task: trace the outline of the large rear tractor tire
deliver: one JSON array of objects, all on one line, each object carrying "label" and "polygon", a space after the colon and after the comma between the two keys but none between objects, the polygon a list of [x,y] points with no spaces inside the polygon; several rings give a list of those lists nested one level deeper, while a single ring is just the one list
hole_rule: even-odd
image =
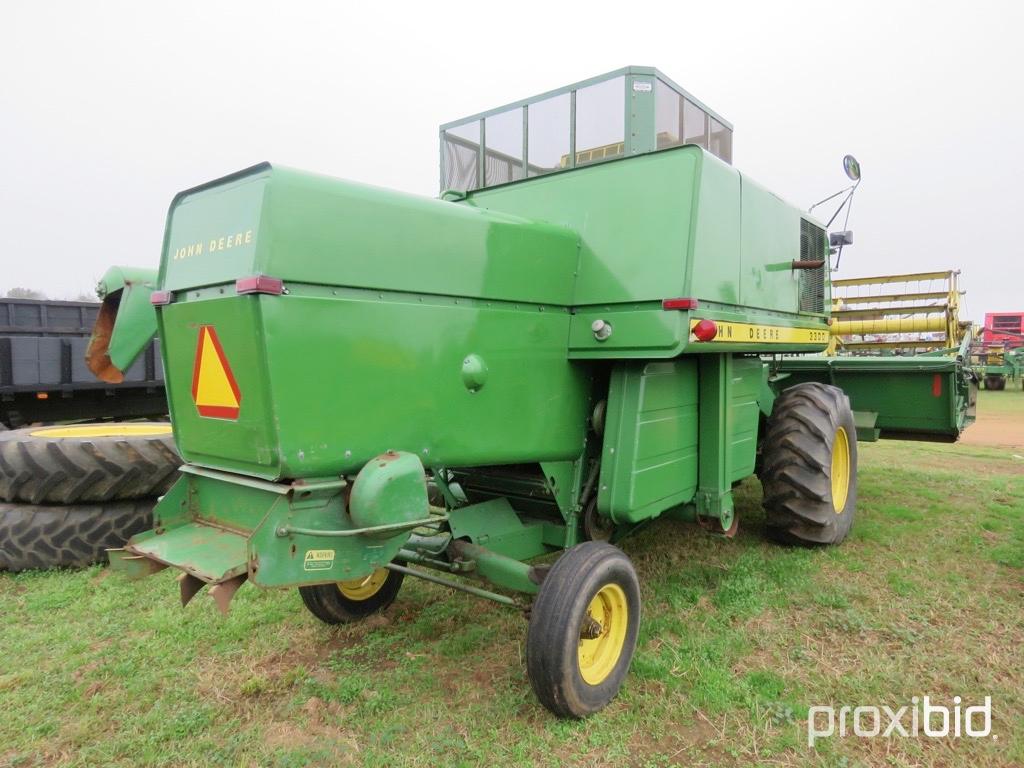
[{"label": "large rear tractor tire", "polygon": [[986,390],[995,391],[1003,391],[1005,388],[1006,381],[1003,376],[993,375],[986,375],[984,381]]},{"label": "large rear tractor tire", "polygon": [[132,536],[151,527],[154,499],[87,505],[50,506],[0,503],[0,570],[18,571],[59,567],[82,567],[107,560],[106,549],[120,547]]},{"label": "large rear tractor tire", "polygon": [[780,542],[813,545],[839,544],[847,535],[853,522],[856,502],[857,450],[856,429],[848,398],[839,388],[814,382],[796,385],[783,391],[776,401],[768,422],[762,452],[761,478],[769,535]]},{"label": "large rear tractor tire", "polygon": [[526,650],[528,676],[535,694],[544,706],[559,717],[582,718],[601,710],[616,696],[627,673],[636,647],[640,618],[640,593],[638,579],[629,558],[619,549],[605,542],[591,541],[577,545],[562,555],[550,569],[531,608]]},{"label": "large rear tractor tire", "polygon": [[299,587],[299,592],[305,606],[312,614],[325,623],[333,625],[358,621],[387,608],[395,600],[403,581],[405,574],[379,567],[365,578],[328,584]]},{"label": "large rear tractor tire", "polygon": [[177,475],[181,460],[176,451],[169,423],[127,422],[29,428],[0,432],[0,500],[33,504],[75,504],[137,499],[161,495],[170,487]]}]

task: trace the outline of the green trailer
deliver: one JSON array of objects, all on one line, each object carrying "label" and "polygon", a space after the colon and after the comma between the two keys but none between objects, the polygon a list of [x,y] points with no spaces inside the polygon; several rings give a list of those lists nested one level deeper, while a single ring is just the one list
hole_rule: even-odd
[{"label": "green trailer", "polygon": [[109,355],[93,354],[118,369],[155,325],[160,338],[176,444],[186,462],[181,478],[154,509],[154,528],[110,554],[113,567],[135,578],[177,567],[183,604],[205,587],[224,611],[240,585],[297,589],[310,612],[328,624],[356,620],[390,605],[406,576],[426,579],[519,609],[527,616],[528,678],[540,701],[557,715],[581,717],[601,709],[619,690],[635,649],[641,611],[638,575],[615,541],[664,514],[693,520],[722,535],[736,532],[733,486],[756,472],[764,485],[769,535],[786,543],[835,545],[847,535],[856,509],[857,440],[899,435],[953,440],[969,420],[970,376],[956,358],[916,366],[827,362],[800,370],[797,356],[821,353],[829,342],[830,256],[826,227],[731,167],[732,125],[652,68],[630,67],[441,127],[441,196],[429,200],[264,163],[178,194],[170,206],[160,267],[147,306],[123,301],[116,278],[103,287],[106,302],[120,306]]}]

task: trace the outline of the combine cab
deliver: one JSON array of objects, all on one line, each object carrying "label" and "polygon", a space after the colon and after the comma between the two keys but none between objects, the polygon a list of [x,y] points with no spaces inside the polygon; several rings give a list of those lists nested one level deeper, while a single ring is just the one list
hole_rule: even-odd
[{"label": "combine cab", "polygon": [[[899,429],[880,428],[869,416],[881,409],[869,389],[826,367],[813,376],[781,365],[784,356],[823,353],[829,345],[832,292],[828,233],[823,225],[731,167],[732,126],[655,70],[631,67],[443,126],[440,200],[419,198],[264,164],[179,194],[170,207],[158,282],[152,294],[177,445],[186,462],[181,479],[155,509],[155,527],[112,554],[112,565],[136,578],[169,566],[179,569],[183,603],[206,587],[224,611],[240,585],[297,588],[311,613],[329,623],[357,620],[390,604],[406,576],[415,576],[528,611],[527,668],[537,698],[558,715],[581,717],[601,709],[617,692],[630,664],[639,629],[640,593],[636,572],[613,542],[663,514],[694,520],[723,536],[736,533],[733,485],[759,471],[772,538],[805,545],[839,544],[850,530],[856,507],[857,438],[906,434],[954,439],[964,422],[964,373],[955,359],[885,370],[886,381],[900,381],[899,399],[885,405]],[[147,318],[116,320],[141,332]]]}]

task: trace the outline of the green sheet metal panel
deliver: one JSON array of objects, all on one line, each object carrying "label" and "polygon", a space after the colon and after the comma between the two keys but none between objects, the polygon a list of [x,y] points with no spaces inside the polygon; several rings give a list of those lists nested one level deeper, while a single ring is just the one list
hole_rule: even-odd
[{"label": "green sheet metal panel", "polygon": [[759,358],[725,354],[702,354],[693,358],[697,361],[699,403],[697,413],[699,426],[696,507],[698,516],[719,519],[723,531],[731,527],[733,510],[732,485],[752,473],[756,454],[759,421],[762,411],[760,400],[764,378],[763,362]]},{"label": "green sheet metal panel", "polygon": [[737,482],[753,474],[756,455],[760,414],[759,400],[765,365],[759,357],[734,357],[732,361],[728,418],[730,460],[731,480]]},{"label": "green sheet metal panel", "polygon": [[[687,281],[678,295],[731,305],[740,305],[740,276],[744,267],[741,249],[741,191],[738,171],[695,146],[686,150],[699,155],[699,181],[693,228],[690,236]],[[796,306],[781,305],[779,309],[792,311]],[[762,265],[755,261],[751,266],[761,270]]]},{"label": "green sheet metal panel", "polygon": [[[338,289],[292,284],[288,296],[220,296],[216,287],[161,310],[169,401],[179,449],[187,461],[271,479],[322,476],[355,471],[371,458],[389,449],[417,453],[426,466],[462,466],[576,458],[581,452],[590,399],[588,369],[567,360],[565,347],[569,320],[568,312],[467,300]],[[200,413],[192,390],[200,327],[213,326],[241,393],[237,418],[211,418]],[[474,378],[464,371],[471,355],[482,367]]]},{"label": "green sheet metal panel", "polygon": [[[823,318],[799,313],[799,273],[792,269],[792,262],[801,258],[801,211],[741,176],[736,170],[696,146],[683,146],[637,157],[613,161],[469,193],[467,205],[553,222],[580,234],[580,261],[573,301],[576,307],[570,331],[569,352],[576,359],[672,357],[684,352],[704,352],[703,346],[690,344],[690,319],[706,317],[721,321],[753,323],[775,329],[790,326],[813,328],[821,338],[772,343],[719,338],[713,348],[735,352],[823,350],[828,338]],[[661,300],[675,297],[697,298],[702,306],[699,312],[662,311]],[[596,318],[610,322],[615,332],[604,341],[595,339],[590,326]]]},{"label": "green sheet metal panel", "polygon": [[[102,277],[97,287],[97,293],[108,309],[113,310],[116,316],[116,322],[107,342],[106,352],[114,366],[123,372],[127,370],[155,336],[157,323],[156,313],[149,299],[158,282],[157,270],[127,267],[111,267]],[[96,354],[101,354],[93,345],[102,345],[102,332],[106,330],[104,322],[98,321],[86,353],[87,362]],[[97,331],[101,331],[99,339],[96,335]],[[99,377],[102,371],[94,371]]]},{"label": "green sheet metal panel", "polygon": [[617,522],[634,522],[655,517],[666,509],[692,500],[697,484],[698,414],[697,361],[691,357],[671,361],[618,364],[613,371],[610,384],[598,498],[598,508]]},{"label": "green sheet metal panel", "polygon": [[208,582],[220,582],[247,572],[246,536],[236,532],[202,523],[184,523],[158,535],[150,532],[136,536],[129,551],[133,555],[143,555],[160,562],[178,567]]},{"label": "green sheet metal panel", "polygon": [[740,303],[748,307],[777,309],[784,306],[793,312],[799,305],[799,272],[792,269],[792,260],[800,258],[799,243],[794,248],[794,237],[799,238],[800,228],[800,212],[768,190],[744,176],[742,180],[742,239],[743,265],[738,278]]},{"label": "green sheet metal panel", "polygon": [[261,216],[272,171],[269,165],[265,164],[178,194],[171,203],[165,234],[159,276],[160,289],[174,291],[190,287],[210,285],[257,273],[256,254],[260,238]]},{"label": "green sheet metal panel", "polygon": [[161,269],[161,288],[172,290],[225,283],[247,275],[264,274],[287,281],[545,304],[570,305],[578,252],[577,234],[564,229],[512,216],[263,164],[254,168],[178,195],[171,207]]},{"label": "green sheet metal panel", "polygon": [[659,153],[604,163],[471,193],[467,205],[492,211],[503,211],[524,218],[551,222],[576,232],[580,239],[579,266],[572,303],[578,305],[656,300],[684,294],[688,245],[690,239],[696,182],[703,151],[696,147],[686,147]]},{"label": "green sheet metal panel", "polygon": [[[258,300],[255,296],[234,297],[216,294],[202,299],[181,300],[163,308],[157,313],[165,371],[165,385],[178,449],[186,461],[272,478],[279,476],[280,461],[277,449],[276,432]],[[201,417],[193,394],[200,335],[203,325],[214,328],[231,372],[236,381],[241,397],[239,413],[235,419]]]},{"label": "green sheet metal panel", "polygon": [[246,572],[257,586],[280,587],[329,582],[362,577],[390,561],[408,537],[408,531],[385,539],[357,535],[323,537],[297,533],[281,537],[278,530],[287,526],[333,531],[350,531],[357,528],[345,510],[342,481],[304,487],[267,483],[242,476],[188,468],[154,509],[155,529],[134,536],[126,546],[127,553],[145,555],[193,574],[205,581],[217,582]]},{"label": "green sheet metal panel", "polygon": [[697,146],[683,146],[638,157],[622,159],[469,193],[467,205],[555,223],[580,234],[580,261],[573,302],[577,306],[643,303],[683,296],[729,306],[797,314],[799,273],[792,269],[792,261],[801,258],[801,212]]},{"label": "green sheet metal panel", "polygon": [[[665,311],[659,303],[637,310],[636,305],[598,306],[577,309],[572,316],[570,325],[569,348],[570,356],[580,359],[623,358],[662,358],[675,357],[683,350],[688,333],[687,324],[688,312]],[[610,324],[613,329],[612,335],[603,341],[596,340],[591,325],[599,319]]]},{"label": "green sheet metal panel", "polygon": [[[262,298],[272,392],[285,476],[352,471],[384,450],[403,450],[418,454],[426,466],[465,466],[576,458],[581,454],[590,402],[589,370],[567,361],[565,349],[569,317],[567,311],[541,311],[536,307],[487,306],[484,302],[371,295],[346,298],[318,295],[325,291],[312,289],[309,294]],[[463,368],[471,356],[481,363],[482,375],[471,380]],[[310,403],[316,403],[317,419],[309,419]]]},{"label": "green sheet metal panel", "polygon": [[[187,461],[271,479],[328,475],[357,470],[366,461],[387,449],[415,451],[428,466],[573,459],[581,453],[589,393],[586,369],[567,360],[568,310],[577,258],[577,235],[558,227],[457,204],[410,196],[264,165],[179,195],[171,206],[161,271],[164,288],[174,290],[174,301],[160,310],[170,406],[182,455]],[[212,327],[236,382],[240,402],[224,417],[204,412],[194,393],[202,327]],[[285,280],[285,295],[235,295],[235,279],[261,273]]]},{"label": "green sheet metal panel", "polygon": [[[570,325],[569,354],[571,359],[663,359],[685,354],[702,354],[711,352],[771,354],[801,352],[821,352],[828,345],[829,333],[825,318],[785,316],[766,310],[756,310],[702,302],[697,310],[665,310],[660,302],[642,304],[599,305],[575,309]],[[700,342],[689,330],[701,319],[715,320],[720,330],[712,341]],[[604,341],[596,339],[591,324],[599,319],[611,325],[614,333]]]},{"label": "green sheet metal panel", "polygon": [[453,539],[463,539],[484,547],[498,554],[520,560],[527,560],[549,551],[543,542],[543,525],[538,519],[526,523],[515,511],[507,498],[501,497],[480,503],[467,505],[450,511],[449,516],[450,528]]}]

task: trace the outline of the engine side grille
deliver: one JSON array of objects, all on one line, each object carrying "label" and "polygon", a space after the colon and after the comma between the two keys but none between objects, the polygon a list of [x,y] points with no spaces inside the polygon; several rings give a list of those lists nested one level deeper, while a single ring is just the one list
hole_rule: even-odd
[{"label": "engine side grille", "polygon": [[825,271],[828,267],[828,253],[826,249],[826,238],[824,230],[801,218],[800,245],[800,261],[823,260],[822,267],[801,270],[799,280],[799,309],[804,312],[825,313],[824,285]]}]

